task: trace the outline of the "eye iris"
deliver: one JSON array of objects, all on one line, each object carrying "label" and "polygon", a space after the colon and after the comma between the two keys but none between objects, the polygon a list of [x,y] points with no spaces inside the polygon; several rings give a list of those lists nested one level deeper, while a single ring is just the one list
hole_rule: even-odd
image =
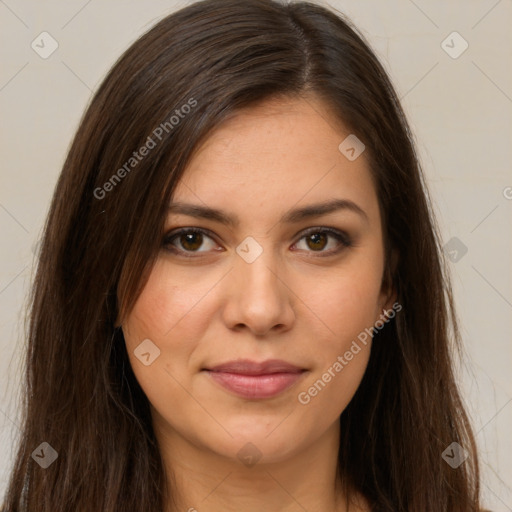
[{"label": "eye iris", "polygon": [[[310,235],[307,239],[308,246],[312,249],[322,249],[325,247],[327,240],[327,234],[323,233],[317,233]],[[310,245],[310,242],[313,242],[313,245]]]},{"label": "eye iris", "polygon": [[202,243],[202,233],[188,233],[180,235],[180,242],[182,245],[182,247],[188,250],[194,251],[201,247]]}]

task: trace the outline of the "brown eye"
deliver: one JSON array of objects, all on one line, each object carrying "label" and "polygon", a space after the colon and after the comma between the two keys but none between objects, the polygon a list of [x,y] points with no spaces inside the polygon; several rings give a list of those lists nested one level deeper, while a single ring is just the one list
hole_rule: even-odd
[{"label": "brown eye", "polygon": [[[162,244],[165,249],[178,255],[189,257],[199,256],[205,253],[222,250],[205,230],[198,228],[183,228],[179,230],[169,233],[165,236]],[[310,228],[300,239],[294,246],[298,246],[304,241],[304,247],[296,247],[310,253],[316,253],[320,256],[328,256],[337,254],[346,248],[352,246],[352,242],[350,238],[346,233],[329,228]]]},{"label": "brown eye", "polygon": [[328,236],[324,233],[315,233],[306,237],[308,247],[314,250],[323,250],[327,244]]},{"label": "brown eye", "polygon": [[[350,238],[346,233],[329,228],[311,228],[304,234],[296,245],[298,249],[308,252],[318,253],[319,256],[326,256],[338,254],[340,252],[344,249],[352,246],[352,242]],[[304,240],[305,247],[300,247],[300,243]]]},{"label": "brown eye", "polygon": [[218,247],[211,237],[204,231],[198,228],[185,228],[168,234],[165,236],[162,244],[164,248],[174,253],[186,256],[193,256],[195,253],[200,254],[208,252]]},{"label": "brown eye", "polygon": [[192,232],[194,233],[181,234],[178,239],[182,247],[187,250],[194,251],[200,248],[203,242],[203,237],[202,233]]}]

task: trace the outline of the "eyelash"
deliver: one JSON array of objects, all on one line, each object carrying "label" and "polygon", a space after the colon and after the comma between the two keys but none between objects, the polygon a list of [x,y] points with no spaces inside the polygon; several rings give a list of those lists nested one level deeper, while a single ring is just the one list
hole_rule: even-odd
[{"label": "eyelash", "polygon": [[[325,227],[317,228],[313,227],[306,230],[299,239],[299,241],[313,234],[326,234],[331,236],[334,238],[340,243],[341,247],[330,251],[306,251],[309,252],[315,253],[321,257],[331,256],[339,254],[342,250],[353,246],[353,242],[346,233],[330,228]],[[198,258],[202,253],[208,251],[186,251],[180,250],[170,244],[173,240],[184,234],[202,234],[213,240],[213,238],[209,231],[199,228],[182,228],[177,231],[166,234],[163,240],[163,247],[170,252],[184,256],[186,258]]]}]

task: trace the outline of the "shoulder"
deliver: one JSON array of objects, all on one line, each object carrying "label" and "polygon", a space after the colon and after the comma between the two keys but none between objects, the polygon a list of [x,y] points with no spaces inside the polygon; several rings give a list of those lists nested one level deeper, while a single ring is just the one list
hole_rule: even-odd
[{"label": "shoulder", "polygon": [[372,512],[372,508],[368,500],[360,493],[356,493],[355,495],[351,496],[351,499],[349,507],[348,512]]}]

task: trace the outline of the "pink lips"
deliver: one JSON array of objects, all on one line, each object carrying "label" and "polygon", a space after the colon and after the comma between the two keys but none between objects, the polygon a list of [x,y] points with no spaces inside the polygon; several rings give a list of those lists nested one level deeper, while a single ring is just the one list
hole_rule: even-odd
[{"label": "pink lips", "polygon": [[284,361],[274,359],[259,363],[248,360],[242,360],[232,361],[218,365],[214,367],[206,369],[209,375],[218,383],[226,389],[242,397],[252,399],[260,399],[269,398],[277,395],[290,387],[300,379],[305,370],[290,364]]}]

